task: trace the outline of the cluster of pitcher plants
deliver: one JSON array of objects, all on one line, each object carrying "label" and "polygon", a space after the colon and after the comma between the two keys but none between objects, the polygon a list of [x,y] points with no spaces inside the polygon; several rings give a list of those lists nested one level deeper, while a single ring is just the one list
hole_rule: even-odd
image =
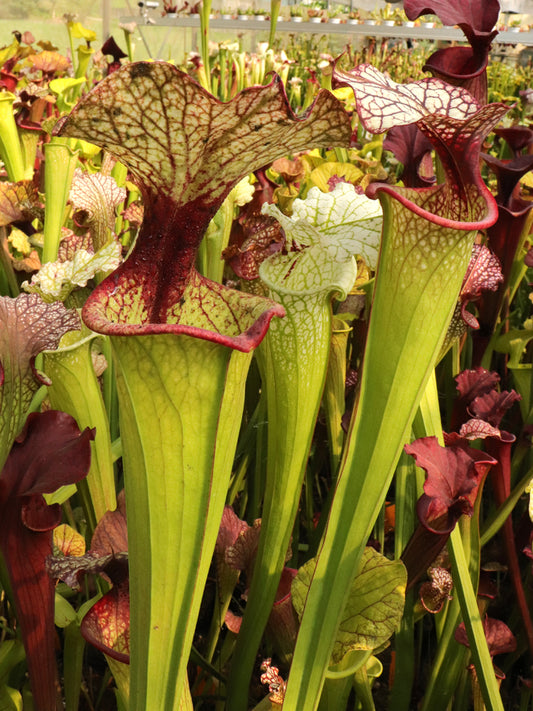
[{"label": "cluster of pitcher plants", "polygon": [[244,67],[221,47],[217,74],[203,51],[188,73],[164,61],[133,62],[112,39],[97,53],[94,35],[70,19],[71,57],[20,33],[0,53],[0,561],[0,709],[4,711],[100,709],[143,711],[283,709],[287,711],[533,709],[532,524],[533,325],[529,285],[533,130],[528,124],[529,93],[491,102],[487,70],[500,7],[497,0],[403,0],[410,20],[428,12],[463,30],[467,43],[432,53],[417,80],[399,84],[380,66],[354,63],[352,54],[313,67],[298,84],[286,58],[266,54],[274,72],[242,85]]}]

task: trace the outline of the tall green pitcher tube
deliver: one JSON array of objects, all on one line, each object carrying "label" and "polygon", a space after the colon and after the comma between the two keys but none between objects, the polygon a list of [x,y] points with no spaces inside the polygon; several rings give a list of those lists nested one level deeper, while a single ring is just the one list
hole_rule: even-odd
[{"label": "tall green pitcher tube", "polygon": [[[168,709],[177,708],[202,595],[223,510],[242,412],[246,374],[252,356],[222,345],[187,336],[157,335],[132,338],[112,337],[112,345],[119,364],[118,386],[126,490],[130,551],[136,551],[130,562],[130,593],[135,602],[131,611],[131,648],[137,650],[132,671],[131,709],[145,708],[140,699],[150,699],[150,708]],[[160,678],[174,679],[174,684],[161,687]]]}]

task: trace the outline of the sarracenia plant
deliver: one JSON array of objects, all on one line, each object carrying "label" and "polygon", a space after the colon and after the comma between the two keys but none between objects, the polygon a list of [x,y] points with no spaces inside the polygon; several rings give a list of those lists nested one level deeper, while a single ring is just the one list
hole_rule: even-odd
[{"label": "sarracenia plant", "polygon": [[350,121],[341,104],[328,92],[323,92],[302,118],[294,117],[278,78],[268,86],[248,88],[225,105],[214,98],[189,77],[166,63],[133,63],[108,77],[76,107],[60,130],[62,136],[81,137],[105,148],[130,169],[143,194],[145,217],[135,246],[128,260],[92,293],[82,311],[87,326],[110,337],[119,366],[118,385],[129,535],[131,614],[131,709],[178,709],[182,697],[187,700],[186,668],[198,612],[222,514],[242,412],[245,379],[252,352],[264,336],[271,318],[285,314],[281,306],[269,300],[237,292],[203,278],[194,268],[198,247],[211,220],[234,185],[250,172],[287,153],[314,146],[349,145],[351,133]]},{"label": "sarracenia plant", "polygon": [[57,711],[57,674],[54,651],[54,583],[46,571],[46,557],[52,553],[52,530],[61,521],[61,510],[58,504],[47,506],[42,494],[53,492],[61,486],[77,482],[87,474],[91,457],[90,444],[93,434],[88,428],[81,434],[74,419],[62,412],[28,413],[32,399],[40,386],[50,381],[35,368],[35,358],[45,349],[55,349],[63,333],[79,328],[79,319],[76,312],[66,310],[62,303],[45,304],[37,294],[24,294],[14,298],[0,297],[0,557],[8,577],[2,577],[2,584],[16,610],[25,649],[35,707],[41,711]]},{"label": "sarracenia plant", "polygon": [[425,189],[404,189],[373,183],[366,193],[380,199],[384,214],[383,233],[357,404],[350,425],[333,502],[304,609],[284,703],[286,711],[314,710],[317,706],[349,585],[359,567],[364,546],[384,499],[403,445],[408,437],[411,423],[439,353],[471,253],[475,233],[496,221],[496,203],[480,177],[479,156],[482,140],[508,109],[499,103],[481,108],[469,93],[433,78],[400,87],[371,66],[363,65],[348,73],[336,72],[336,80],[353,87],[359,116],[366,129],[379,134],[394,125],[416,123],[433,143],[444,169],[445,183]]},{"label": "sarracenia plant", "polygon": [[292,218],[283,215],[276,206],[265,206],[262,210],[279,220],[285,233],[287,252],[274,255],[260,265],[260,275],[271,296],[283,305],[287,315],[283,320],[274,322],[258,352],[268,404],[268,459],[260,541],[243,622],[238,637],[228,689],[228,708],[247,709],[247,693],[257,649],[272,606],[281,576],[299,502],[303,479],[326,377],[332,331],[332,299],[334,295],[345,298],[355,282],[357,271],[354,255],[364,255],[370,268],[375,268],[382,218],[380,205],[359,193],[349,183],[341,183],[330,193],[324,193],[315,187],[310,190],[306,200],[294,201]]},{"label": "sarracenia plant", "polygon": [[433,53],[426,62],[424,69],[456,86],[462,86],[470,91],[482,105],[487,102],[487,77],[486,72],[491,44],[498,32],[495,28],[500,10],[499,0],[443,0],[404,0],[404,7],[407,17],[413,20],[427,13],[435,13],[444,25],[458,25],[462,30],[471,46],[457,46],[440,49]]}]

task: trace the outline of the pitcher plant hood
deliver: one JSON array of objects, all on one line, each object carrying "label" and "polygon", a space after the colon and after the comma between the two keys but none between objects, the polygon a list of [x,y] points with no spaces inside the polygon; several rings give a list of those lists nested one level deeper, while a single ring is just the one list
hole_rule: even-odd
[{"label": "pitcher plant hood", "polygon": [[57,132],[61,135],[84,138],[104,148],[128,167],[142,191],[146,215],[130,258],[93,292],[83,310],[84,320],[95,331],[119,335],[169,333],[193,335],[248,352],[261,340],[273,315],[283,315],[283,309],[269,300],[234,291],[205,279],[195,269],[196,254],[207,227],[231,189],[246,175],[285,154],[313,147],[349,146],[351,134],[350,119],[339,101],[328,91],[321,91],[313,104],[302,117],[296,117],[290,108],[281,80],[277,75],[268,86],[251,86],[226,103],[220,102],[187,75],[166,62],[140,62],[129,64],[105,79],[81,101]]},{"label": "pitcher plant hood", "polygon": [[472,230],[487,228],[496,221],[498,212],[495,200],[482,179],[479,169],[479,159],[483,139],[509,109],[504,104],[496,103],[481,107],[472,95],[462,87],[454,87],[440,79],[429,78],[403,85],[398,84],[371,65],[363,64],[348,72],[336,70],[334,75],[339,82],[353,89],[360,118],[366,129],[374,133],[381,133],[393,127],[415,123],[431,142],[443,166],[446,182],[424,189],[400,188],[378,183],[371,184],[366,193],[372,198],[382,191],[399,201],[413,213],[443,227]]}]

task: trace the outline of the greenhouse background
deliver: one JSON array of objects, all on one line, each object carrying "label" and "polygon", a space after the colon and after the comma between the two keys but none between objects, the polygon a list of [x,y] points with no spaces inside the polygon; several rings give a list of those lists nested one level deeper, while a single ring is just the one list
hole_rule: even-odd
[{"label": "greenhouse background", "polygon": [[[0,46],[11,43],[11,33],[15,30],[32,32],[37,39],[44,35],[58,46],[61,51],[68,51],[68,38],[64,21],[64,14],[73,15],[88,28],[94,30],[101,41],[111,34],[119,39],[122,34],[119,23],[126,18],[135,18],[138,25],[135,39],[137,60],[146,58],[147,54],[163,55],[159,58],[181,61],[184,53],[195,47],[188,46],[195,41],[191,32],[176,28],[160,27],[163,11],[163,0],[148,3],[154,6],[148,10],[135,0],[105,0],[95,3],[90,0],[79,0],[72,2],[65,0],[4,0],[0,5]],[[360,10],[363,14],[375,12],[386,7],[387,3],[383,0],[323,0],[323,4],[339,11]],[[500,0],[502,12],[511,15],[522,15],[521,20],[528,25],[533,24],[533,0]],[[266,10],[270,7],[269,0],[213,0],[213,10],[220,11],[230,7],[233,11],[250,8]],[[214,42],[234,39],[236,33],[229,31],[223,34],[213,34]],[[251,45],[262,38],[248,31],[247,48],[252,49]],[[291,5],[312,5],[313,0],[298,3],[288,0],[283,6],[287,12]],[[191,7],[195,2],[183,0],[177,7]],[[401,0],[393,0],[392,7],[402,7]],[[144,24],[156,25],[143,32],[142,28]]]}]

